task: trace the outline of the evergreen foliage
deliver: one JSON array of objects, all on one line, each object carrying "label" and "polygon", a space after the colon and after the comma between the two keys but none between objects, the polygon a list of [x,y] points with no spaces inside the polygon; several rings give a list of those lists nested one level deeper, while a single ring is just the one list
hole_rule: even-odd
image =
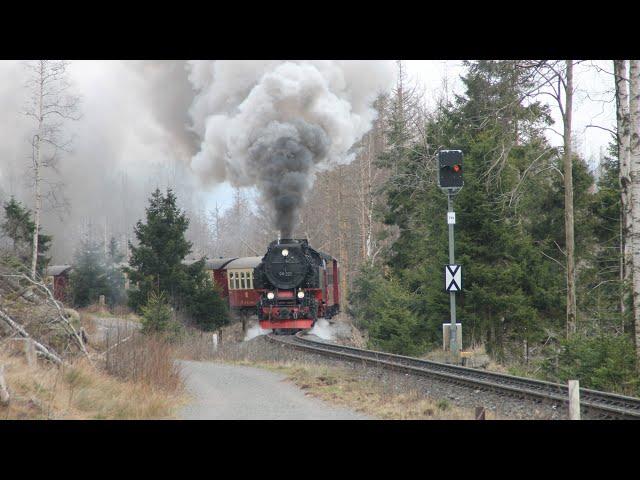
[{"label": "evergreen foliage", "polygon": [[[11,197],[9,201],[4,203],[4,207],[5,219],[1,226],[3,234],[7,236],[12,242],[11,249],[12,254],[24,265],[28,264],[31,260],[32,256],[33,236],[35,228],[35,224],[31,216],[31,212],[20,202]],[[50,247],[52,236],[39,233],[38,238],[38,249],[37,272],[42,276],[50,260],[45,256]]]},{"label": "evergreen foliage", "polygon": [[123,258],[117,251],[117,245],[114,239],[111,241],[107,256],[105,258],[103,245],[90,239],[84,239],[80,244],[75,256],[74,267],[70,277],[73,304],[78,307],[85,307],[98,301],[100,296],[104,294],[106,303],[111,306],[121,304],[125,296],[124,289],[124,276],[117,264]]},{"label": "evergreen foliage", "polygon": [[[400,231],[386,259],[385,275],[368,268],[362,269],[350,295],[352,313],[359,325],[367,330],[371,346],[399,353],[421,354],[442,344],[442,323],[449,322],[449,298],[444,289],[444,265],[448,263],[448,232],[446,220],[446,196],[437,186],[437,152],[441,149],[461,149],[464,153],[464,186],[454,200],[456,263],[463,265],[463,291],[458,294],[457,314],[463,325],[463,347],[468,348],[482,343],[494,359],[511,363],[522,361],[523,340],[544,364],[546,376],[553,379],[580,378],[585,387],[629,390],[633,362],[629,319],[620,319],[620,298],[625,287],[620,280],[620,194],[617,155],[613,148],[602,161],[597,183],[584,160],[575,155],[573,169],[576,246],[578,281],[578,317],[579,337],[569,342],[551,340],[564,337],[566,295],[564,213],[564,190],[561,152],[549,144],[543,132],[552,122],[548,108],[527,95],[531,88],[515,61],[468,61],[468,72],[462,79],[466,92],[424,119],[424,139],[416,140],[405,130],[400,109],[392,113],[387,134],[388,152],[379,159],[379,165],[387,169],[385,222]],[[558,358],[558,367],[546,368]]]},{"label": "evergreen foliage", "polygon": [[565,384],[569,379],[580,379],[581,387],[607,391],[616,391],[624,394],[636,396],[640,394],[640,382],[635,365],[635,350],[631,338],[627,335],[615,335],[604,333],[598,333],[594,335],[579,335],[562,341],[562,347],[558,360],[558,369],[549,361],[545,362],[544,366],[550,378]]},{"label": "evergreen foliage", "polygon": [[179,322],[173,318],[173,312],[167,300],[166,294],[163,292],[157,293],[151,290],[147,303],[142,308],[142,333],[163,333],[173,335],[179,334],[181,330],[181,326]]},{"label": "evergreen foliage", "polygon": [[185,258],[191,251],[192,244],[184,238],[190,221],[178,207],[176,195],[169,188],[164,196],[157,188],[149,200],[149,206],[146,210],[146,222],[138,221],[134,230],[138,243],[137,247],[130,243],[131,255],[127,271],[132,285],[138,285],[129,292],[129,306],[140,313],[152,292],[164,292],[169,302],[180,312],[184,312],[196,326],[204,330],[213,330],[229,322],[227,307],[219,294],[214,288],[213,283],[205,269],[205,260],[202,259],[189,265],[183,263]]}]

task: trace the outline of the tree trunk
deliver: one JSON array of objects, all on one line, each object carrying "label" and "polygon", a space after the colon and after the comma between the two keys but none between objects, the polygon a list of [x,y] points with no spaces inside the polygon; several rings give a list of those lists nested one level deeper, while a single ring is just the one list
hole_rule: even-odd
[{"label": "tree trunk", "polygon": [[567,269],[567,304],[566,308],[567,316],[567,338],[576,332],[576,289],[575,284],[574,227],[573,191],[572,168],[572,139],[571,135],[572,119],[573,84],[573,64],[572,60],[567,60],[566,68],[565,106],[564,119],[564,175],[565,197],[565,221],[566,243]]},{"label": "tree trunk", "polygon": [[630,98],[629,104],[631,132],[630,137],[630,171],[631,185],[632,247],[633,259],[632,257],[633,271],[632,275],[633,283],[633,309],[634,329],[637,360],[640,366],[640,60],[630,60],[629,88]]},{"label": "tree trunk", "polygon": [[629,85],[627,64],[625,60],[614,60],[614,71],[616,94],[616,107],[617,135],[619,166],[619,178],[621,190],[621,277],[622,283],[620,305],[623,329],[626,310],[631,283],[632,265],[631,219],[630,168],[630,133],[629,110],[629,96],[628,91]]},{"label": "tree trunk", "polygon": [[36,277],[38,253],[38,237],[40,226],[40,218],[42,198],[41,195],[41,148],[43,120],[44,81],[45,77],[45,67],[42,61],[40,61],[40,69],[38,93],[38,131],[36,135],[33,156],[35,180],[35,191],[34,222],[35,226],[33,236],[32,262],[31,267],[31,277],[35,279]]}]

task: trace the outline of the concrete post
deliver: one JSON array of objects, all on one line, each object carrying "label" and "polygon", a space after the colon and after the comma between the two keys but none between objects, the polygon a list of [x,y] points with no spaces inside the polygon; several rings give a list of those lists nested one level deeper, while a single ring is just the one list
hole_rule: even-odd
[{"label": "concrete post", "polygon": [[579,380],[568,380],[569,402],[569,420],[581,420],[580,405]]}]

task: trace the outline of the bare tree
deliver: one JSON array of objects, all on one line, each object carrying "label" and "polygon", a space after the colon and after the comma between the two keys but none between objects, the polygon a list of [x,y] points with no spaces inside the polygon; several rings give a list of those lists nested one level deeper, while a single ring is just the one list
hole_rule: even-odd
[{"label": "bare tree", "polygon": [[[621,190],[621,268],[621,279],[624,293],[629,290],[624,285],[631,285],[632,261],[632,244],[631,240],[632,218],[631,212],[630,145],[629,92],[629,84],[627,60],[614,60],[614,72],[616,104],[616,134],[618,147],[619,169],[619,178]],[[624,326],[624,316],[626,308],[626,294],[622,293],[620,300],[620,307]]]},{"label": "bare tree", "polygon": [[527,97],[533,97],[544,95],[552,97],[559,110],[563,125],[563,131],[559,132],[549,127],[549,129],[562,137],[563,141],[563,177],[565,193],[565,246],[567,293],[566,319],[567,331],[567,338],[576,332],[577,324],[576,283],[575,264],[574,210],[573,179],[572,171],[573,161],[573,150],[572,121],[574,89],[573,80],[573,66],[579,62],[572,60],[533,60],[520,63],[519,68],[524,68],[525,73],[524,80],[530,83],[532,87],[522,94]]},{"label": "bare tree", "polygon": [[632,222],[632,233],[633,271],[632,275],[633,283],[633,308],[634,328],[637,360],[640,365],[640,60],[631,60],[629,72],[629,107],[631,131],[630,140],[630,164],[631,194],[632,204],[631,208]]},{"label": "bare tree", "polygon": [[563,158],[564,170],[565,204],[565,227],[567,266],[567,337],[576,332],[577,314],[575,276],[575,249],[574,226],[574,203],[572,167],[573,163],[572,144],[572,133],[573,87],[573,60],[566,60],[565,76],[558,75],[559,81],[564,84],[565,102],[564,110],[560,101],[558,105],[562,114],[564,130],[563,138],[564,144]]},{"label": "bare tree", "polygon": [[[69,150],[71,140],[63,138],[63,128],[65,120],[75,120],[79,118],[78,113],[79,97],[68,93],[70,86],[68,79],[67,69],[69,64],[65,61],[41,60],[25,64],[29,75],[26,86],[29,90],[30,97],[25,114],[33,119],[35,123],[34,133],[31,140],[32,148],[32,153],[31,157],[34,182],[34,219],[35,227],[33,237],[31,276],[35,278],[38,255],[38,236],[40,228],[43,198],[44,169],[50,168],[54,169],[61,153]],[[56,195],[55,190],[51,190],[50,195]]]}]

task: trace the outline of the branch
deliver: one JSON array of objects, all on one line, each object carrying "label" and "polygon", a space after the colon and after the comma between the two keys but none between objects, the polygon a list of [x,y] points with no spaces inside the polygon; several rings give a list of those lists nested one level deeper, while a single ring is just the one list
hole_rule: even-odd
[{"label": "branch", "polygon": [[617,132],[614,131],[614,130],[604,127],[596,125],[590,124],[584,127],[587,128],[598,128],[608,132],[614,135],[615,136],[617,136]]},{"label": "branch", "polygon": [[62,359],[54,352],[40,343],[35,340],[16,322],[11,319],[7,314],[0,310],[0,318],[4,320],[9,326],[19,333],[22,337],[32,339],[34,343],[37,350],[45,357],[53,362],[58,365],[62,365],[63,363]]},{"label": "branch", "polygon": [[23,278],[42,289],[47,295],[57,310],[59,315],[59,321],[67,331],[74,339],[92,366],[93,366],[93,362],[91,360],[88,352],[81,337],[73,326],[64,315],[58,301],[56,300],[51,292],[44,283],[37,282],[24,274],[19,275],[1,275],[4,277],[18,277]]}]

